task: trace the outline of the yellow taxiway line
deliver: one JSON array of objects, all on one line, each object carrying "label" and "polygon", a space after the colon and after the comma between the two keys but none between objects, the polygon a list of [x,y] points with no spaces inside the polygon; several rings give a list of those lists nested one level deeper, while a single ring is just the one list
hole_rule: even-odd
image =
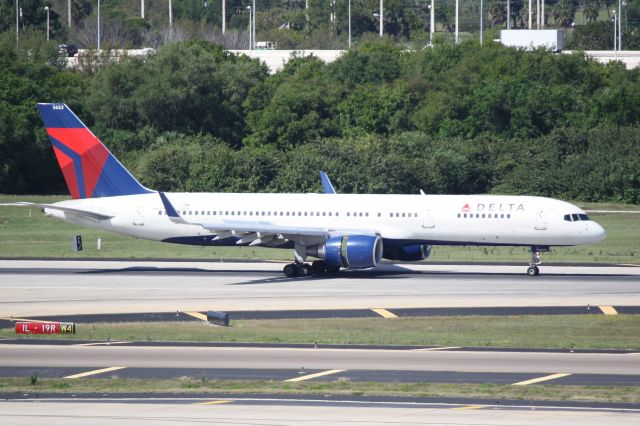
[{"label": "yellow taxiway line", "polygon": [[532,379],[515,383],[511,384],[517,386],[523,386],[556,379],[568,376],[571,374],[567,373],[556,373],[558,374],[554,374],[537,378]]},{"label": "yellow taxiway line", "polygon": [[371,310],[384,318],[397,318],[397,315],[396,315],[389,311],[383,308],[372,308]]},{"label": "yellow taxiway line", "polygon": [[109,367],[107,368],[99,369],[76,374],[64,377],[66,379],[75,379],[93,375],[124,369],[127,367]]},{"label": "yellow taxiway line", "polygon": [[213,400],[215,401],[200,402],[193,404],[196,405],[216,405],[229,403],[234,402],[231,400]]},{"label": "yellow taxiway line", "polygon": [[303,381],[315,378],[338,373],[342,372],[347,370],[338,369],[334,369],[336,370],[329,370],[325,371],[297,377],[290,379],[285,380],[285,382],[296,382]]},{"label": "yellow taxiway line", "polygon": [[599,306],[600,310],[606,315],[617,315],[618,313],[616,309],[612,306]]},{"label": "yellow taxiway line", "polygon": [[199,312],[184,312],[184,313],[193,317],[201,320],[206,321],[208,320],[207,316]]}]

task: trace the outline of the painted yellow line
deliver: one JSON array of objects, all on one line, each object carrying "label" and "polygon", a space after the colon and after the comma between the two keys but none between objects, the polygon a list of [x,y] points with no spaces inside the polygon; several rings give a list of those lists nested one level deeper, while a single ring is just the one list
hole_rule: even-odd
[{"label": "painted yellow line", "polygon": [[72,345],[75,346],[107,346],[111,345],[128,344],[133,343],[129,341],[113,341],[111,342],[103,342],[87,343]]},{"label": "painted yellow line", "polygon": [[342,372],[347,370],[336,369],[334,370],[329,370],[317,373],[307,375],[294,378],[285,380],[285,382],[296,382],[303,381],[315,378],[338,373]]},{"label": "painted yellow line", "polygon": [[606,315],[617,315],[618,313],[616,309],[612,306],[599,306],[600,310]]},{"label": "painted yellow line", "polygon": [[201,320],[206,321],[208,320],[206,315],[203,314],[199,312],[183,312],[186,314]]},{"label": "painted yellow line", "polygon": [[381,308],[372,308],[371,310],[376,313],[385,318],[397,318],[397,315],[396,315],[389,311],[385,309]]},{"label": "painted yellow line", "polygon": [[107,368],[80,373],[64,377],[66,379],[73,379],[85,377],[87,376],[99,374],[112,371],[120,370],[125,368],[127,367],[110,367],[108,368]]},{"label": "painted yellow line", "polygon": [[415,351],[441,351],[448,350],[459,349],[462,347],[435,347],[431,348],[423,348],[415,349]]},{"label": "painted yellow line", "polygon": [[213,400],[215,401],[200,402],[193,404],[196,405],[213,405],[224,404],[234,402],[231,400]]},{"label": "painted yellow line", "polygon": [[486,405],[467,405],[469,406],[457,407],[453,408],[453,410],[465,410],[480,409],[485,408],[490,406]]},{"label": "painted yellow line", "polygon": [[568,373],[556,373],[558,374],[554,374],[542,377],[532,379],[515,383],[511,385],[518,386],[523,386],[527,385],[541,382],[545,381],[552,380],[568,376],[571,375]]}]

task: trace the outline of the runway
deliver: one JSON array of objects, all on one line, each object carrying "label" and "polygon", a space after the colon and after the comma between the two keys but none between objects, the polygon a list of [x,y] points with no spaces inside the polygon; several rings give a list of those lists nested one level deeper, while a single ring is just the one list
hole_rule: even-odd
[{"label": "runway", "polygon": [[60,261],[0,261],[0,317],[192,311],[254,311],[394,308],[493,307],[536,307],[640,306],[640,266],[543,266],[539,277],[526,277],[523,265],[385,265],[370,271],[345,271],[333,277],[289,279],[282,276],[280,263],[163,262]]},{"label": "runway", "polygon": [[[218,310],[258,317],[333,315],[340,309],[346,317],[371,315],[371,308],[393,308],[398,315],[543,313],[604,314],[602,307],[615,307],[619,313],[635,313],[640,305],[640,268],[632,266],[543,266],[540,277],[526,277],[524,265],[385,265],[373,271],[347,271],[331,278],[283,278],[280,263],[61,261],[0,261],[0,317],[77,317],[114,320],[133,315],[152,318],[180,312]],[[29,377],[34,371],[41,377],[69,377],[173,379],[180,376],[216,380],[289,380],[416,383],[477,383],[510,385],[536,383],[563,385],[637,386],[640,381],[640,354],[626,351],[594,352],[468,350],[464,348],[323,348],[238,346],[97,344],[93,342],[22,344],[0,343],[0,377]],[[640,418],[637,404],[566,403],[583,408],[563,408],[559,403],[535,403],[535,410],[524,401],[521,406],[504,407],[488,401],[437,402],[414,399],[403,401],[389,397],[364,399],[303,397],[297,398],[246,397],[202,395],[194,399],[172,396],[155,400],[138,396],[122,399],[110,395],[88,400],[54,400],[0,402],[0,422],[8,424],[110,424],[118,422],[141,424],[176,424],[210,422],[242,424],[320,424],[324,423],[493,425],[532,424],[637,424]],[[610,407],[624,407],[624,413]]]},{"label": "runway", "polygon": [[329,401],[318,397],[309,400],[283,399],[273,401],[238,398],[212,399],[198,398],[128,401],[114,400],[106,402],[93,400],[83,401],[49,401],[0,402],[0,422],[17,426],[28,425],[109,425],[114,424],[157,425],[176,425],[208,423],[242,425],[320,425],[324,424],[377,425],[461,425],[489,426],[564,425],[600,426],[604,424],[614,424],[618,426],[636,426],[640,420],[637,410],[575,409],[567,407],[513,406],[407,402],[363,402],[355,398],[347,398],[343,401]]},{"label": "runway", "polygon": [[309,370],[432,371],[482,372],[510,373],[640,375],[640,353],[574,353],[538,352],[469,351],[389,350],[276,348],[151,346],[129,346],[125,344],[105,345],[22,345],[0,344],[0,366],[11,367],[84,367],[88,369],[120,366],[128,368],[262,369],[289,370],[303,368]]}]

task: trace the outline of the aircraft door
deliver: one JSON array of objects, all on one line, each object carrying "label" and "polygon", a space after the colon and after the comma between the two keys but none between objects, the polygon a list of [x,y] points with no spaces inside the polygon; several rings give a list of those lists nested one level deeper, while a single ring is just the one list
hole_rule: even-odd
[{"label": "aircraft door", "polygon": [[141,207],[137,207],[135,212],[134,214],[133,225],[138,226],[142,226],[144,225],[143,208]]},{"label": "aircraft door", "polygon": [[425,228],[434,228],[435,226],[435,222],[433,214],[434,213],[430,210],[426,210],[423,214],[423,222],[422,227]]},{"label": "aircraft door", "polygon": [[535,229],[538,230],[546,230],[548,225],[546,212],[543,208],[539,208],[536,213]]}]

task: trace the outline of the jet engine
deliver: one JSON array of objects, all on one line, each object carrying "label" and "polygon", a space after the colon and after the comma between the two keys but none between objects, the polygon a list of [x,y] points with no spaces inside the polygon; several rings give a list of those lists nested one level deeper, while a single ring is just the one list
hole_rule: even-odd
[{"label": "jet engine", "polygon": [[390,260],[411,261],[417,261],[426,259],[430,255],[431,249],[430,245],[411,244],[411,245],[387,247],[384,248],[383,257]]},{"label": "jet engine", "polygon": [[383,250],[383,243],[381,238],[377,236],[359,235],[350,235],[348,236],[336,237],[329,239],[323,244],[316,246],[312,250],[308,250],[308,254],[312,255],[324,260],[328,266],[340,268],[363,269],[375,267],[381,261]]}]

